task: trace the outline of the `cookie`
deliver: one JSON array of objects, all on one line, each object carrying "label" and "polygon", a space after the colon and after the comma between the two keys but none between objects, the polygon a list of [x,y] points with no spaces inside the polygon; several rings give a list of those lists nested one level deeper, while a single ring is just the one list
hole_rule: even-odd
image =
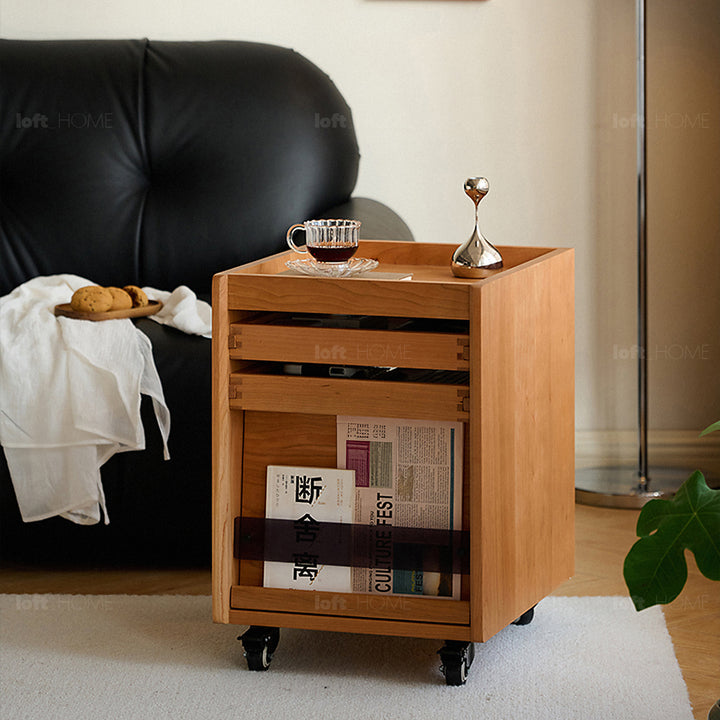
[{"label": "cookie", "polygon": [[111,309],[113,311],[131,309],[133,305],[133,301],[130,295],[124,290],[120,288],[111,286],[106,288],[111,294],[113,299],[113,303]]},{"label": "cookie", "polygon": [[71,306],[73,310],[81,312],[91,312],[89,313],[104,312],[110,310],[113,304],[113,298],[111,293],[105,288],[98,286],[85,286],[75,291],[71,300]]},{"label": "cookie", "polygon": [[143,307],[148,305],[149,301],[146,295],[142,289],[133,285],[123,286],[123,290],[130,295],[133,307]]}]

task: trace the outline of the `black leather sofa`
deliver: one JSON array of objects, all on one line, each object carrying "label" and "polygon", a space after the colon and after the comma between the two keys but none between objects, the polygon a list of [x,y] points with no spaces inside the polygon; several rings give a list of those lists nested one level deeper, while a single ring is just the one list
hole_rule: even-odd
[{"label": "black leather sofa", "polygon": [[[328,76],[296,52],[274,46],[242,42],[159,42],[144,40],[0,41],[0,297],[34,276],[72,272],[103,285],[143,285],[170,290],[184,283],[208,301],[213,273],[285,249],[285,229],[312,217],[347,217],[362,220],[361,237],[411,240],[411,232],[398,215],[378,201],[352,197],[360,159],[350,109]],[[163,461],[160,437],[147,399],[142,402],[148,449],[116,455],[102,468],[110,525],[79,526],[58,518],[25,524],[21,520],[4,456],[0,454],[0,558],[6,562],[208,566],[210,559],[211,501],[210,341],[142,319],[136,323],[150,338],[172,420],[169,461]]]}]

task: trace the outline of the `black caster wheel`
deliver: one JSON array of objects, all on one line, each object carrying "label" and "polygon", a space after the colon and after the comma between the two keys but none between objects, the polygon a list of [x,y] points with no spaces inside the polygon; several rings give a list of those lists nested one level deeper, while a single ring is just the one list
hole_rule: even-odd
[{"label": "black caster wheel", "polygon": [[531,623],[533,619],[535,606],[533,606],[514,621],[512,624],[518,626],[527,625]]},{"label": "black caster wheel", "polygon": [[238,638],[242,642],[249,671],[264,671],[268,669],[274,653],[279,643],[279,628],[266,627],[262,626],[251,626],[243,635]]},{"label": "black caster wheel", "polygon": [[468,671],[474,659],[474,644],[470,642],[448,640],[443,647],[438,652],[441,658],[441,670],[448,686],[457,686],[464,685],[467,679]]}]

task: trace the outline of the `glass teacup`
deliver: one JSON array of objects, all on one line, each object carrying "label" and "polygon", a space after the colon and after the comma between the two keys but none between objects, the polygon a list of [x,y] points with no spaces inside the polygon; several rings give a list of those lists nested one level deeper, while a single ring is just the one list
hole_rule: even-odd
[{"label": "glass teacup", "polygon": [[[286,238],[290,248],[300,255],[309,255],[318,263],[338,264],[347,263],[355,253],[358,247],[358,232],[361,222],[356,220],[338,219],[325,219],[321,220],[309,220],[301,224],[296,224],[289,228]],[[305,248],[299,247],[294,243],[293,236],[299,230],[304,230],[306,243]]]}]

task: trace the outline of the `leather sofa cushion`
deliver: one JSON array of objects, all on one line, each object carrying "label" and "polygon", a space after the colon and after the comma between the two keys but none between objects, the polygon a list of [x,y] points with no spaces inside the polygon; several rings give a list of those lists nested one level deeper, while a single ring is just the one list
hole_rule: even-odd
[{"label": "leather sofa cushion", "polygon": [[3,202],[0,230],[0,296],[33,276],[72,272],[104,285],[131,283],[169,289],[185,283],[200,295],[208,295],[213,273],[283,249],[285,229],[349,198],[357,178],[359,156],[350,109],[329,78],[313,64],[292,50],[261,44],[240,42],[70,41],[1,41],[0,46],[0,103],[4,115],[0,130],[0,193]]}]

